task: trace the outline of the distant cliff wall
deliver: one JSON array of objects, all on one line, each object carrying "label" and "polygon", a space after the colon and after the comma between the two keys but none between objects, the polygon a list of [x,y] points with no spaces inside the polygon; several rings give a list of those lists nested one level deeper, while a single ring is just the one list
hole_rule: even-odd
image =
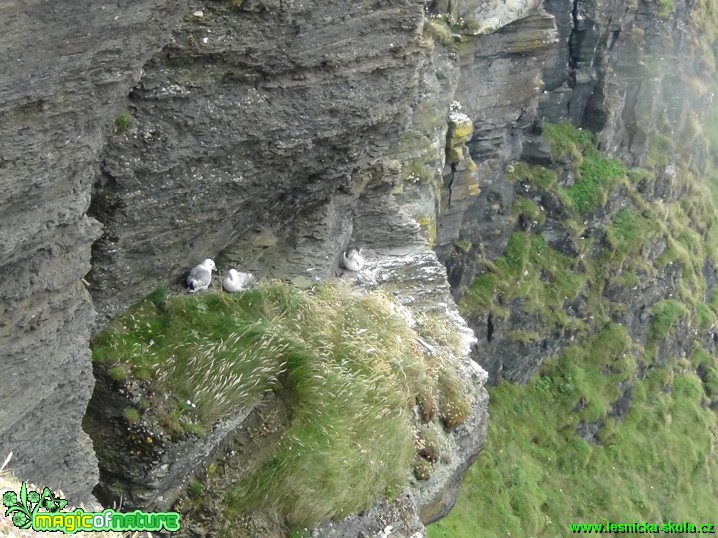
[{"label": "distant cliff wall", "polygon": [[[472,244],[443,254],[457,300],[478,277],[497,272],[491,265],[504,253],[509,239],[516,232],[536,234],[559,251],[576,259],[575,274],[586,274],[578,247],[582,240],[593,238],[603,246],[595,245],[589,254],[596,262],[600,253],[616,248],[606,236],[618,211],[657,204],[666,208],[656,213],[656,228],[667,222],[668,205],[692,197],[705,169],[707,148],[700,125],[712,100],[709,89],[715,68],[710,36],[715,17],[708,3],[630,1],[608,2],[548,0],[543,8],[555,17],[559,41],[546,52],[541,67],[542,89],[535,117],[541,122],[565,122],[598,134],[598,149],[630,167],[645,167],[650,179],[639,184],[641,202],[631,197],[631,189],[613,189],[601,206],[573,217],[556,198],[526,181],[517,183],[512,158],[556,171],[561,189],[576,183],[580,162],[556,155],[539,127],[524,125],[518,150],[497,162],[498,176],[470,205],[461,232]],[[578,337],[575,331],[553,325],[520,299],[504,305],[499,293],[494,308],[482,308],[470,321],[480,339],[474,354],[496,382],[502,378],[522,382],[527,380],[546,357],[553,357]],[[609,320],[630,327],[633,338],[646,343],[654,316],[648,310],[659,301],[675,297],[681,285],[680,265],[665,264],[667,246],[672,242],[668,235],[635,254],[655,265],[655,270],[639,272],[636,288],[615,286],[613,279],[630,272],[627,266],[603,276],[594,275],[593,291],[607,304],[620,301],[622,312],[594,314],[587,289],[563,307],[564,313],[587,322],[592,332]],[[705,281],[699,285],[688,285],[697,295],[688,302],[708,301],[714,276],[713,261],[697,255]],[[677,336],[668,341],[662,356],[689,354],[696,339]],[[478,163],[485,152],[471,140],[472,157]],[[536,220],[527,219],[526,203],[540,210]],[[711,332],[697,338],[710,344]],[[554,277],[544,273],[542,278],[547,282]]]}]

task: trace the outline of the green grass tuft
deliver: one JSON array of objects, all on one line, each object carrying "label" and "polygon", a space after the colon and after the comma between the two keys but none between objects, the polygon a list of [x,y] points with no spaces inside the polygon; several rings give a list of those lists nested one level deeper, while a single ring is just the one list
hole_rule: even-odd
[{"label": "green grass tuft", "polygon": [[652,339],[667,337],[669,331],[678,319],[686,315],[688,311],[684,305],[675,300],[665,300],[658,303],[652,308],[653,318],[650,333]]},{"label": "green grass tuft", "polygon": [[120,134],[124,132],[129,128],[132,123],[133,119],[129,112],[124,112],[115,119],[114,124],[114,130],[115,134]]},{"label": "green grass tuft", "polygon": [[542,135],[552,143],[552,152],[555,157],[559,157],[567,151],[574,153],[576,150],[581,151],[586,148],[595,146],[596,142],[595,135],[589,131],[577,129],[570,124],[560,123],[554,124],[544,124]]},{"label": "green grass tuft", "polygon": [[503,301],[524,297],[527,312],[538,311],[547,325],[558,324],[565,327],[572,324],[572,319],[565,315],[563,306],[565,301],[574,299],[581,291],[585,283],[585,276],[574,270],[575,260],[547,246],[542,236],[519,232],[515,232],[510,238],[504,254],[496,260],[491,271],[477,278],[467,290],[459,305],[462,312],[468,316],[477,312],[485,312],[494,307],[494,300],[500,296]]},{"label": "green grass tuft", "polygon": [[567,193],[577,211],[582,212],[588,211],[603,205],[612,186],[616,184],[618,179],[626,175],[626,168],[618,161],[604,156],[594,148],[588,148],[584,154],[584,159],[580,166],[580,179],[567,189]]},{"label": "green grass tuft", "polygon": [[533,221],[540,225],[544,224],[545,220],[545,212],[534,202],[528,198],[520,197],[515,197],[512,207],[512,216],[515,218],[522,216],[529,221]]},{"label": "green grass tuft", "polygon": [[204,435],[216,421],[253,404],[271,390],[281,391],[292,403],[292,421],[275,448],[273,459],[227,493],[225,510],[230,520],[255,509],[281,515],[291,526],[303,526],[366,509],[375,498],[400,492],[406,485],[418,451],[414,444],[412,409],[420,395],[437,403],[436,415],[450,430],[465,421],[470,411],[470,389],[448,354],[458,339],[447,328],[427,317],[416,321],[423,328],[422,337],[442,351],[427,358],[416,343],[416,335],[393,303],[383,294],[358,295],[345,285],[324,285],[307,294],[284,284],[274,282],[234,295],[210,293],[167,297],[165,292],[155,293],[94,338],[93,353],[101,368],[120,369],[130,378],[139,374],[158,400],[147,405],[141,419],[170,426],[173,434]]},{"label": "green grass tuft", "polygon": [[676,10],[675,0],[658,0],[660,7],[658,11],[659,16],[664,19],[668,19]]}]

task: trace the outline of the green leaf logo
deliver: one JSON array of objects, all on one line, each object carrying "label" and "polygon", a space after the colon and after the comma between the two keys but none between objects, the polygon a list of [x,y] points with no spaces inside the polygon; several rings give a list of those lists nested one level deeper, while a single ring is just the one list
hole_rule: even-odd
[{"label": "green leaf logo", "polygon": [[67,506],[67,500],[55,497],[53,493],[49,488],[45,487],[43,491],[41,496],[38,494],[38,499],[41,507],[47,511],[52,513],[59,512]]},{"label": "green leaf logo", "polygon": [[14,491],[6,491],[2,497],[3,505],[8,509],[4,512],[6,517],[11,517],[14,525],[21,529],[26,529],[30,528],[32,523],[34,514],[42,510],[53,513],[61,511],[67,506],[67,500],[56,497],[50,489],[45,487],[41,493],[36,491],[28,491],[25,481],[21,486],[19,497]]},{"label": "green leaf logo", "polygon": [[17,501],[17,496],[15,492],[11,491],[6,491],[3,495],[3,505],[6,507],[10,507],[14,505]]},{"label": "green leaf logo", "polygon": [[3,496],[3,503],[7,508],[4,516],[11,517],[14,525],[21,529],[29,529],[32,521],[32,506],[28,499],[27,488],[25,482],[23,482],[20,490],[19,501],[16,494],[11,491],[7,491]]}]

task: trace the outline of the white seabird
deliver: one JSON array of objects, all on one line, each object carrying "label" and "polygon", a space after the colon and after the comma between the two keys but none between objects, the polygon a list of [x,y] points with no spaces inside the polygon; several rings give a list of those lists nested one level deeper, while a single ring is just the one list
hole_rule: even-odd
[{"label": "white seabird", "polygon": [[361,248],[352,247],[346,250],[343,254],[343,267],[350,271],[358,271],[362,269],[365,262],[364,258],[361,254]]},{"label": "white seabird", "polygon": [[186,281],[189,292],[193,293],[200,290],[208,289],[212,281],[212,272],[215,268],[215,262],[211,259],[205,259],[202,263],[192,268],[190,271]]},{"label": "white seabird", "polygon": [[250,287],[255,283],[255,277],[249,273],[240,272],[233,268],[229,270],[227,275],[223,281],[223,286],[226,291],[231,292],[241,291]]}]

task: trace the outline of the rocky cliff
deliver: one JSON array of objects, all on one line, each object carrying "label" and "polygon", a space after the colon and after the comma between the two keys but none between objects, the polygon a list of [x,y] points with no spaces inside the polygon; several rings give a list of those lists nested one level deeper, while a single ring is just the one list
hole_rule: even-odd
[{"label": "rocky cliff", "polygon": [[[579,166],[553,136],[542,136],[541,128],[525,128],[516,163],[504,157],[499,181],[482,192],[471,205],[464,232],[474,247],[444,255],[457,299],[480,276],[495,272],[490,263],[500,258],[513,232],[524,232],[544,238],[553,248],[581,262],[575,272],[584,275],[583,256],[595,259],[602,249],[616,248],[605,235],[617,213],[624,209],[645,211],[654,201],[667,206],[691,195],[693,179],[705,174],[706,150],[699,118],[705,115],[713,99],[708,89],[715,69],[710,48],[715,17],[707,4],[634,2],[545,2],[545,10],[555,16],[560,46],[552,47],[542,63],[543,90],[538,101],[537,119],[546,122],[565,122],[598,134],[597,148],[620,159],[628,167],[647,167],[649,180],[638,184],[639,193],[633,196],[631,188],[608,189],[602,202],[574,211],[556,198],[558,191],[546,192],[527,176],[511,174],[517,161],[548,168],[557,174],[560,188],[569,188],[581,180]],[[546,357],[553,357],[577,338],[577,332],[564,323],[555,324],[544,314],[526,305],[524,297],[503,305],[500,294],[494,308],[485,309],[471,322],[480,341],[474,354],[495,381],[503,378],[524,383]],[[594,293],[608,302],[621,302],[621,314],[603,306],[600,313],[587,306],[591,291],[586,287],[574,301],[561,301],[564,314],[588,323],[593,332],[609,319],[630,327],[635,338],[646,343],[653,317],[645,310],[663,298],[671,298],[679,289],[681,265],[665,264],[665,255],[654,267],[637,271],[637,286],[630,288],[610,284],[633,268],[623,265],[601,276],[588,277]],[[705,280],[686,284],[696,295],[690,302],[709,301],[714,272],[712,257],[696,256]],[[631,255],[652,261],[658,260],[672,239],[668,233],[662,238]],[[603,243],[586,253],[581,251],[580,242],[590,238]],[[540,212],[530,218],[520,207],[528,199]],[[687,354],[693,345],[693,339],[687,339],[683,350],[667,349],[665,353]],[[532,334],[530,342],[521,337]],[[701,336],[709,342],[711,334]]]},{"label": "rocky cliff", "polygon": [[89,362],[88,342],[95,319],[92,301],[81,279],[91,268],[90,247],[102,234],[101,224],[87,215],[101,154],[114,117],[121,111],[120,102],[139,75],[150,51],[160,47],[185,7],[179,2],[142,2],[131,5],[82,2],[59,5],[37,2],[12,2],[2,6],[2,76],[0,80],[0,115],[4,126],[1,137],[0,180],[4,194],[0,215],[0,272],[3,282],[0,319],[0,362],[3,368],[0,389],[0,444],[5,452],[14,451],[18,473],[34,482],[61,488],[79,500],[87,500],[98,475],[91,443],[79,427],[94,383]]},{"label": "rocky cliff", "polygon": [[[656,303],[681,292],[680,265],[664,258],[675,240],[670,231],[639,252],[652,266],[621,266],[597,277],[586,270],[612,242],[606,231],[620,210],[645,211],[656,201],[668,204],[687,194],[685,174],[700,175],[706,159],[698,120],[712,99],[705,80],[715,66],[696,22],[714,16],[703,2],[508,0],[504,2],[391,0],[328,3],[262,0],[211,0],[102,4],[77,1],[59,6],[37,1],[0,7],[3,51],[0,67],[0,181],[6,193],[0,215],[0,273],[3,277],[0,323],[0,447],[15,452],[16,473],[37,483],[60,488],[75,501],[87,500],[98,479],[96,456],[122,440],[121,407],[101,374],[86,425],[95,435],[96,451],[80,426],[94,385],[88,347],[91,334],[158,287],[178,285],[189,266],[208,257],[304,288],[337,275],[342,250],[349,242],[366,246],[372,270],[354,283],[365,289],[384,289],[414,312],[432,311],[465,332],[447,285],[479,339],[472,354],[495,380],[526,381],[542,361],[611,320],[629,328],[633,337],[649,347]],[[472,419],[452,434],[452,456],[428,483],[416,483],[392,504],[381,501],[360,517],[316,527],[316,536],[378,535],[391,525],[395,535],[414,536],[450,509],[462,474],[484,446],[486,427],[486,395],[482,370],[455,356],[473,395]],[[516,232],[540,236],[550,248],[570,258],[587,285],[551,304],[549,313],[528,307],[528,296],[477,289],[476,282],[490,280]],[[193,452],[160,461],[142,484],[142,466],[121,474],[106,457],[102,463],[104,501],[121,491],[139,506],[167,507],[180,496],[190,474],[207,467],[224,443],[225,425]],[[652,171],[652,179],[607,191],[599,208],[579,212],[524,165],[546,167],[567,190],[579,179],[570,149],[588,155],[595,148]],[[570,146],[539,124],[565,121],[599,134],[595,141]],[[715,265],[705,256],[685,295],[710,297]],[[685,353],[675,342],[690,339],[696,329],[687,321],[656,356]],[[544,266],[538,276],[545,283],[563,276]],[[713,346],[714,334],[704,330],[700,340]],[[605,300],[623,307],[595,306]]]},{"label": "rocky cliff", "polygon": [[[356,205],[366,186],[373,184],[377,205],[407,177],[402,168],[409,166],[389,150],[410,128],[415,105],[422,99],[423,76],[436,76],[424,31],[425,14],[422,2],[364,3],[323,5],[224,1],[193,5],[182,3],[48,6],[41,2],[4,6],[3,121],[3,181],[7,194],[3,212],[3,324],[2,447],[14,451],[15,472],[36,482],[62,488],[67,495],[85,502],[97,480],[96,459],[80,424],[93,382],[87,347],[97,308],[99,326],[159,285],[174,283],[195,260],[209,255],[243,263],[264,276],[294,279],[300,286],[335,274],[341,252],[361,220]],[[487,32],[523,14],[532,6],[518,2],[505,10],[472,6],[475,18],[496,12],[500,17]],[[477,421],[469,444],[473,446],[456,464],[451,488],[481,447],[485,421]],[[434,106],[433,129],[445,133],[452,95],[446,94]],[[418,227],[411,232],[418,242],[401,264],[429,254]],[[432,158],[443,170],[445,141],[438,135]],[[436,258],[428,258],[433,273],[441,267]],[[373,250],[392,249],[386,239]]]}]

